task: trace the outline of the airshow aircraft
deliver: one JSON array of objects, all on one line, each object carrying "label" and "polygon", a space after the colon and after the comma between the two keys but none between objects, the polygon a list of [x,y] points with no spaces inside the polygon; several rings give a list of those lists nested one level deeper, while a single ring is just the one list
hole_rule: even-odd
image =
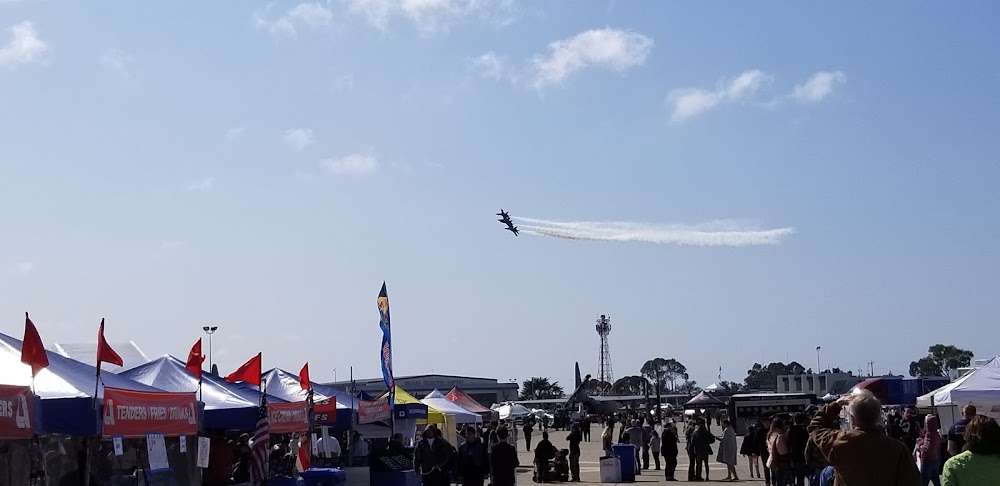
[{"label": "airshow aircraft", "polygon": [[519,233],[517,227],[513,225],[508,213],[502,209],[496,214],[502,217],[498,221],[503,223],[507,226],[505,229],[512,232],[516,237]]}]

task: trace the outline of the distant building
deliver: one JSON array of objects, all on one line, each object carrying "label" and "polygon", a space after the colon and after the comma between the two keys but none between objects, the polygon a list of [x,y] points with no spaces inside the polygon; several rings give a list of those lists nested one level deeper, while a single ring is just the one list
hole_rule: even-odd
[{"label": "distant building", "polygon": [[820,397],[830,394],[842,394],[847,392],[855,385],[864,380],[847,373],[822,373],[820,374],[778,375],[776,393],[810,393]]},{"label": "distant building", "polygon": [[[422,398],[436,389],[446,393],[456,386],[481,404],[487,407],[495,403],[518,400],[519,385],[515,382],[501,382],[495,379],[487,378],[432,374],[410,376],[396,376],[395,380],[397,387],[402,388],[417,398]],[[369,379],[355,379],[354,385],[357,391],[363,391],[368,394],[377,397],[385,393],[386,388],[382,377]],[[328,383],[328,385],[341,390],[350,391],[351,382]]]}]

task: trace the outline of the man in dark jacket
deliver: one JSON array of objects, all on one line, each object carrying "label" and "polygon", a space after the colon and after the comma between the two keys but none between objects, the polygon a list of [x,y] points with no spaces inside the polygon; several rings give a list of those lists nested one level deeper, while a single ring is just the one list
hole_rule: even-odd
[{"label": "man in dark jacket", "polygon": [[421,476],[423,486],[446,486],[450,481],[447,475],[447,467],[450,460],[451,452],[450,445],[442,438],[437,437],[436,427],[432,425],[423,431],[421,440],[417,445],[414,455],[414,468]]},{"label": "man in dark jacket", "polygon": [[465,431],[465,437],[466,441],[458,448],[457,468],[457,472],[463,486],[482,486],[489,473],[489,459],[486,445],[480,439],[475,429],[470,428]]},{"label": "man in dark jacket", "polygon": [[538,482],[545,482],[548,480],[547,476],[550,469],[550,461],[555,458],[557,451],[554,445],[550,442],[548,432],[543,432],[541,441],[536,445],[535,454],[536,477]]},{"label": "man in dark jacket", "polygon": [[808,421],[804,414],[799,413],[794,416],[792,424],[787,432],[787,440],[791,455],[792,468],[794,480],[794,486],[805,486],[805,477],[807,476],[806,457],[806,450],[809,439],[809,434],[805,427]]},{"label": "man in dark jacket", "polygon": [[516,468],[520,465],[516,449],[508,442],[509,432],[505,426],[502,426],[497,429],[497,435],[499,442],[493,446],[490,455],[490,464],[492,472],[492,486],[515,486]]},{"label": "man in dark jacket", "polygon": [[583,439],[583,435],[579,426],[574,425],[570,433],[567,437],[567,440],[569,444],[569,463],[571,475],[571,482],[580,482],[580,459],[581,453],[580,444]]}]

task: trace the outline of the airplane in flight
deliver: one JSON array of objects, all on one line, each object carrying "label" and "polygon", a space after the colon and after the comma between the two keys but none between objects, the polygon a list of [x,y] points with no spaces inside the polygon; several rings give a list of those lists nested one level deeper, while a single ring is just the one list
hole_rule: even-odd
[{"label": "airplane in flight", "polygon": [[498,216],[501,216],[501,218],[497,220],[506,224],[511,222],[510,218],[508,213],[502,209],[501,208],[500,213],[495,214]]},{"label": "airplane in flight", "polygon": [[504,223],[506,226],[505,230],[511,231],[516,237],[519,233],[518,227],[513,225],[512,221],[508,213],[501,208],[500,213],[497,213],[497,215],[502,217],[497,221]]}]

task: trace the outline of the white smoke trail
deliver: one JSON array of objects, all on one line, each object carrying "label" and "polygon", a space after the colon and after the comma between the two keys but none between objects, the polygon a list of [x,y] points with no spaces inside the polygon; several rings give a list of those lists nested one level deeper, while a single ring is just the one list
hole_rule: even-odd
[{"label": "white smoke trail", "polygon": [[731,221],[715,221],[692,225],[672,224],[664,225],[630,222],[558,222],[531,218],[511,217],[519,225],[519,229],[523,232],[540,236],[578,240],[638,242],[646,242],[692,246],[730,246],[775,245],[796,232],[792,227],[764,229]]}]

